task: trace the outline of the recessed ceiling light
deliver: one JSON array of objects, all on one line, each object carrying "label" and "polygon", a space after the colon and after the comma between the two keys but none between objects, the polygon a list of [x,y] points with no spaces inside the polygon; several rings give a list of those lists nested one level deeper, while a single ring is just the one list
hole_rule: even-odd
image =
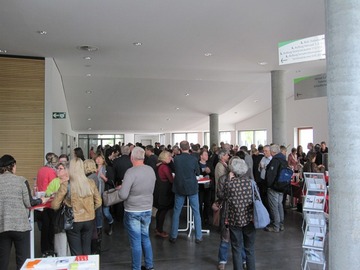
[{"label": "recessed ceiling light", "polygon": [[186,98],[187,97],[191,95],[188,93],[185,94]]},{"label": "recessed ceiling light", "polygon": [[167,118],[166,121],[170,121],[170,118]]},{"label": "recessed ceiling light", "polygon": [[45,35],[48,33],[46,31],[40,30],[36,32],[41,35]]},{"label": "recessed ceiling light", "polygon": [[141,46],[143,44],[140,42],[134,42],[133,45],[136,46]]},{"label": "recessed ceiling light", "polygon": [[91,57],[90,56],[86,56],[82,58],[86,60],[91,60]]},{"label": "recessed ceiling light", "polygon": [[239,112],[234,112],[234,114],[237,114]]},{"label": "recessed ceiling light", "polygon": [[180,108],[178,107],[176,107],[176,110],[180,110]]},{"label": "recessed ceiling light", "polygon": [[86,94],[92,94],[92,91],[90,90],[85,91]]},{"label": "recessed ceiling light", "polygon": [[93,129],[92,128],[88,128],[89,131]]},{"label": "recessed ceiling light", "polygon": [[90,121],[93,119],[89,118],[86,120]]},{"label": "recessed ceiling light", "polygon": [[264,61],[262,62],[258,62],[259,65],[264,66],[268,64],[268,63]]},{"label": "recessed ceiling light", "polygon": [[257,100],[254,100],[254,103],[256,103],[260,100],[255,99]]},{"label": "recessed ceiling light", "polygon": [[90,77],[93,76],[89,73],[85,75],[88,77]]},{"label": "recessed ceiling light", "polygon": [[0,53],[7,53],[7,50],[3,49],[0,49]]},{"label": "recessed ceiling light", "polygon": [[212,53],[206,53],[204,54],[207,58],[208,57],[212,56]]},{"label": "recessed ceiling light", "polygon": [[99,49],[98,47],[87,45],[84,45],[76,47],[80,50],[82,50],[90,52],[98,51]]},{"label": "recessed ceiling light", "polygon": [[86,107],[89,109],[90,109],[93,107],[91,106]]},{"label": "recessed ceiling light", "polygon": [[164,129],[165,128],[161,128],[162,132]]}]

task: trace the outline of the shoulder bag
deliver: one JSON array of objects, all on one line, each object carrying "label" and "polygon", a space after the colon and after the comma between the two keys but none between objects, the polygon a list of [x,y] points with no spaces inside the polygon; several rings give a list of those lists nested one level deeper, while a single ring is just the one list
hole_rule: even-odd
[{"label": "shoulder bag", "polygon": [[256,229],[262,229],[266,227],[270,222],[270,219],[269,214],[267,210],[263,204],[256,184],[254,180],[251,180],[252,186],[253,199],[254,219],[254,225]]},{"label": "shoulder bag", "polygon": [[[54,221],[54,233],[60,233],[65,231],[66,230],[71,230],[73,227],[74,218],[73,211],[72,207],[67,206],[63,201],[62,204],[60,208],[56,212],[55,210]],[[70,188],[70,183],[69,183],[67,188],[67,192],[66,197],[70,199],[71,199]]]},{"label": "shoulder bag", "polygon": [[118,190],[114,188],[103,192],[102,198],[103,200],[103,205],[106,206],[110,206],[121,202],[122,200],[119,195],[119,190]]}]

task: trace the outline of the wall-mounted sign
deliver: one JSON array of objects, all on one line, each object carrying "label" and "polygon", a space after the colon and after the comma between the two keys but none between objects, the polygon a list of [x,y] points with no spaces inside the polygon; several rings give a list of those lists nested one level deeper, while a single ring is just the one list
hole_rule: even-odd
[{"label": "wall-mounted sign", "polygon": [[297,40],[292,40],[278,43],[279,61],[279,65],[281,65],[297,63],[316,60],[324,59],[326,58],[325,43],[325,36],[323,35],[316,36]]},{"label": "wall-mounted sign", "polygon": [[64,112],[53,112],[52,114],[52,118],[55,119],[65,119],[66,117],[66,113]]},{"label": "wall-mounted sign", "polygon": [[294,80],[294,99],[297,100],[328,96],[327,95],[326,85],[327,86],[326,74],[320,74],[315,76],[303,77],[295,79]]}]

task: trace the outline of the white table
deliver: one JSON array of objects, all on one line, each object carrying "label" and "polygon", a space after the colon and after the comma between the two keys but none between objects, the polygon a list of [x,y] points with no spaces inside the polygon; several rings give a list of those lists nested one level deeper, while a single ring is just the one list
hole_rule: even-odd
[{"label": "white table", "polygon": [[21,270],[34,269],[55,270],[59,270],[70,269],[70,265],[77,265],[77,269],[98,270],[100,265],[99,262],[99,255],[83,255],[79,256],[57,257],[37,258],[27,259],[21,269]]},{"label": "white table", "polygon": [[30,259],[35,258],[35,247],[34,230],[35,223],[34,218],[34,211],[43,211],[43,209],[52,207],[51,206],[51,202],[49,200],[47,203],[38,205],[30,208],[30,214],[29,221],[31,226],[30,239]]},{"label": "white table", "polygon": [[[193,229],[194,229],[194,218],[191,207],[189,202],[189,198],[187,196],[187,200],[186,209],[187,207],[186,214],[186,227],[184,228],[178,229],[178,232],[187,232],[188,230],[188,237],[190,237]],[[198,184],[206,184],[210,182],[211,180],[207,178],[203,178],[198,180]],[[203,230],[202,228],[202,233],[210,234],[210,230]]]}]

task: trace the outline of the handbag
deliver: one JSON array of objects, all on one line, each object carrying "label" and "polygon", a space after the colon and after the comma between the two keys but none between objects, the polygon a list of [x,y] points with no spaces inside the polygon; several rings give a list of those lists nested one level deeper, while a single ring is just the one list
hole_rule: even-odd
[{"label": "handbag", "polygon": [[213,216],[213,225],[218,227],[220,223],[220,211],[221,213],[220,209],[222,208],[222,202],[218,201],[216,201],[212,204]]},{"label": "handbag", "polygon": [[[55,234],[60,233],[65,231],[63,230],[69,230],[73,229],[74,216],[72,207],[67,206],[63,201],[61,208],[56,211],[55,210],[54,221],[54,232]],[[68,191],[66,196],[70,199],[70,184],[68,184]]]},{"label": "handbag", "polygon": [[251,180],[252,184],[253,201],[254,217],[254,225],[256,229],[262,229],[266,227],[270,222],[270,219],[269,214],[267,210],[263,204],[256,184],[254,180]]},{"label": "handbag", "polygon": [[118,203],[122,201],[123,201],[120,197],[117,189],[113,188],[103,192],[102,199],[103,197],[103,205],[106,206],[110,206]]}]

